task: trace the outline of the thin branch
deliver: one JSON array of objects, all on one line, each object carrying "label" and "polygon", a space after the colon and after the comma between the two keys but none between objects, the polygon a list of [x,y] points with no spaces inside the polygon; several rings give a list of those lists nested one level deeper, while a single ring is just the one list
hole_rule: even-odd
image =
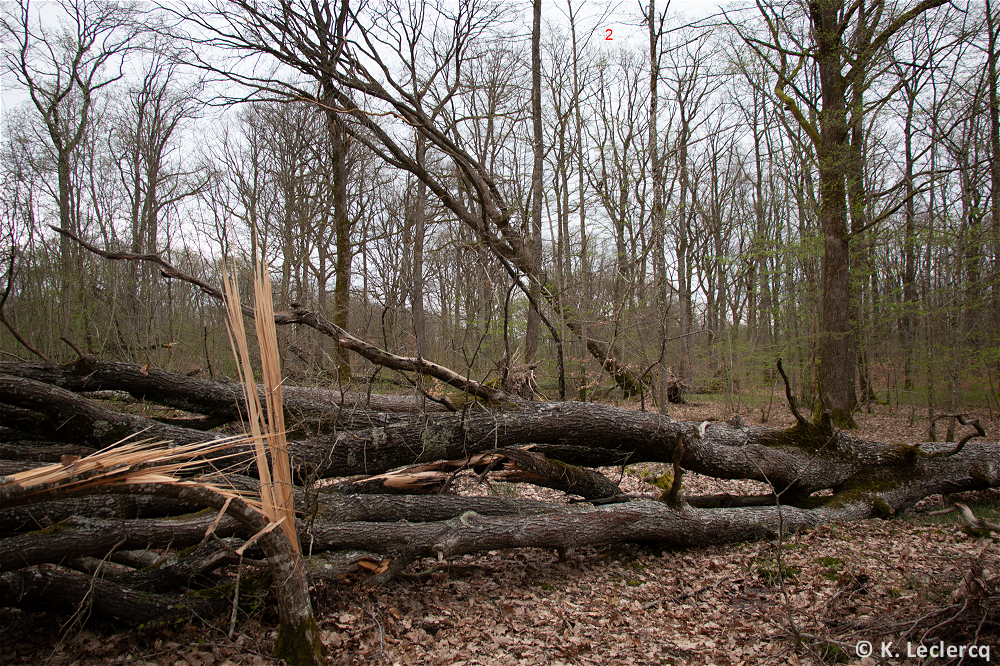
[{"label": "thin branch", "polygon": [[[298,323],[304,324],[336,340],[339,346],[354,352],[375,364],[398,370],[416,372],[434,377],[455,388],[489,401],[517,402],[517,398],[460,374],[448,368],[419,357],[405,357],[396,355],[361,340],[318,314],[302,308],[294,308],[290,311],[274,313],[274,322],[279,325]],[[164,278],[176,279],[196,285],[205,293],[222,302],[224,297],[220,290],[197,278],[180,271],[157,254],[139,254],[128,252],[112,252],[101,249],[88,243],[69,231],[50,225],[53,230],[70,238],[92,253],[110,260],[145,261],[158,265]],[[254,318],[253,309],[240,303],[240,309],[246,317]]]},{"label": "thin branch", "polygon": [[798,409],[797,404],[790,386],[790,382],[788,377],[783,368],[782,359],[778,357],[777,362],[777,368],[784,382],[786,395],[790,408],[799,425],[804,426],[808,426],[809,422],[802,416]]},{"label": "thin branch", "polygon": [[968,420],[964,414],[952,413],[938,415],[931,420],[931,425],[941,418],[956,418],[961,425],[969,425],[975,428],[976,432],[968,435],[961,440],[953,450],[936,452],[928,455],[928,457],[944,457],[953,456],[959,453],[968,441],[975,437],[985,437],[986,433],[980,423],[978,418]]}]

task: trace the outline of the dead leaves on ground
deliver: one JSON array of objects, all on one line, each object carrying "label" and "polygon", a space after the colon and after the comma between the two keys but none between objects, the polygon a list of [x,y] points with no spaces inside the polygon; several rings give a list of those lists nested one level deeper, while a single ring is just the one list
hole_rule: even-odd
[{"label": "dead leaves on ground", "polygon": [[[859,659],[850,649],[860,641],[900,640],[924,616],[946,606],[953,607],[975,597],[984,602],[1000,594],[996,540],[973,539],[954,526],[918,526],[906,521],[871,522],[860,525],[831,525],[782,543],[779,579],[775,543],[746,544],[657,554],[634,546],[606,552],[585,550],[566,563],[548,551],[497,553],[461,559],[461,563],[488,565],[493,573],[437,577],[420,584],[394,583],[388,591],[332,590],[331,618],[321,624],[336,634],[335,664],[678,664],[771,664],[835,662],[838,657],[856,663]],[[982,641],[997,643],[998,617],[982,602]],[[790,629],[793,623],[806,642],[797,646]],[[979,575],[969,577],[970,567],[978,567]]]}]

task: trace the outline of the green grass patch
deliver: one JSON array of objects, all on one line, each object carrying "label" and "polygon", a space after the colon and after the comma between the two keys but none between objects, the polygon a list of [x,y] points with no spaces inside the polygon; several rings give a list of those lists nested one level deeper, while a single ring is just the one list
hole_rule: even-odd
[{"label": "green grass patch", "polygon": [[830,643],[825,643],[820,648],[820,656],[823,664],[836,663],[846,664],[851,662],[851,656],[848,651],[844,650],[841,646]]},{"label": "green grass patch", "polygon": [[776,585],[782,580],[793,581],[800,571],[799,567],[782,563],[780,570],[777,563],[774,558],[770,557],[760,556],[752,560],[750,569],[757,578],[768,585]]},{"label": "green grass patch", "polygon": [[[957,499],[968,506],[979,519],[987,522],[1000,523],[1000,496],[997,492],[985,491],[981,492],[971,493]],[[932,515],[926,514],[907,517],[922,525],[932,525],[947,526],[964,525],[964,522],[957,512],[947,513],[948,514]]]}]

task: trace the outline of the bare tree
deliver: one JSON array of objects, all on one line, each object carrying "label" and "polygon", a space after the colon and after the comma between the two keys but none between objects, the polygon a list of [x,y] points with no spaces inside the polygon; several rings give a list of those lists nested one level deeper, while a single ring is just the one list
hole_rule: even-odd
[{"label": "bare tree", "polygon": [[650,0],[645,12],[645,21],[648,29],[650,70],[649,79],[649,135],[648,146],[652,187],[651,226],[653,261],[653,280],[658,320],[658,335],[659,357],[657,363],[661,365],[656,390],[659,409],[664,414],[668,413],[667,369],[662,366],[668,337],[668,303],[667,290],[668,282],[665,258],[665,216],[663,160],[659,150],[659,133],[658,129],[659,101],[658,85],[661,74],[661,43],[667,9],[658,14],[655,7],[655,0]]},{"label": "bare tree", "polygon": [[[111,151],[116,155],[119,175],[127,204],[127,224],[130,235],[130,250],[135,253],[157,252],[162,245],[164,214],[182,201],[203,191],[209,181],[208,171],[202,167],[189,167],[180,159],[183,124],[198,118],[197,84],[188,86],[181,82],[177,64],[168,63],[162,49],[154,49],[144,73],[137,85],[127,91],[113,131]],[[167,331],[157,275],[147,267],[132,266],[130,271],[132,310],[134,314],[135,344],[146,349],[170,341],[158,338]]]},{"label": "bare tree", "polygon": [[[542,74],[541,51],[541,30],[542,4],[541,0],[534,0],[532,7],[531,58],[531,76],[532,160],[529,240],[536,263],[541,261],[542,245],[542,211],[544,154],[542,118]],[[537,356],[539,340],[539,314],[535,308],[531,308],[528,314],[525,337],[525,362],[532,363]],[[531,294],[536,304],[541,298],[541,283],[535,279],[531,285]],[[536,275],[540,275],[542,267],[539,263],[535,267]]]},{"label": "bare tree", "polygon": [[[775,94],[812,141],[818,162],[820,198],[819,215],[824,236],[822,330],[820,341],[819,382],[820,400],[817,418],[832,418],[835,424],[854,423],[851,415],[856,403],[855,378],[857,367],[853,322],[850,255],[851,230],[849,226],[848,188],[857,202],[861,197],[863,159],[855,130],[864,120],[851,114],[864,107],[860,97],[872,82],[871,64],[897,33],[920,14],[943,4],[945,0],[924,0],[904,9],[878,2],[848,10],[845,1],[811,2],[807,7],[794,2],[758,7],[767,33],[762,40],[730,21],[746,43],[766,61],[777,79]],[[799,104],[812,105],[813,100],[803,95],[795,82],[805,63],[814,61],[820,76],[821,104],[803,111]],[[801,17],[809,22],[807,42],[787,28]]]},{"label": "bare tree", "polygon": [[[29,0],[4,4],[0,27],[5,38],[4,67],[27,91],[32,103],[42,119],[56,156],[58,187],[57,201],[61,228],[78,233],[80,225],[74,213],[71,188],[71,156],[83,140],[90,124],[96,95],[103,89],[122,78],[124,57],[136,47],[136,13],[132,6],[116,2],[97,2],[93,0],[65,0],[59,3],[59,23],[53,28],[50,19],[43,20]],[[68,294],[75,290],[72,246],[63,239],[60,243],[64,292]],[[65,331],[71,320],[67,309],[74,299],[65,298],[62,324]]]},{"label": "bare tree", "polygon": [[[998,36],[1000,19],[993,13],[991,0],[985,0],[986,25],[987,29],[987,64],[985,82],[987,97],[989,120],[990,188],[991,193],[990,212],[993,240],[994,263],[993,270],[995,283],[1000,281],[1000,96],[998,96],[998,85],[997,62],[999,45]],[[1000,330],[1000,288],[994,287],[993,291],[992,310],[994,314],[993,329]]]},{"label": "bare tree", "polygon": [[720,82],[713,74],[707,63],[711,47],[711,33],[705,32],[692,38],[680,33],[682,43],[667,49],[669,72],[665,79],[677,118],[675,138],[672,147],[678,191],[677,205],[674,222],[676,267],[677,271],[681,351],[677,373],[681,379],[690,379],[692,371],[691,338],[694,320],[693,251],[696,243],[697,191],[692,179],[690,150],[696,141],[699,128],[707,119],[707,115],[699,118]]},{"label": "bare tree", "polygon": [[[313,100],[345,120],[352,136],[393,167],[408,171],[427,184],[428,189],[456,218],[471,229],[530,298],[528,284],[519,276],[538,279],[531,267],[535,264],[527,239],[513,223],[512,211],[497,181],[485,167],[429,116],[428,109],[413,97],[406,82],[396,78],[381,46],[390,46],[397,54],[401,43],[394,26],[387,26],[362,9],[354,11],[345,6],[336,14],[328,2],[315,5],[283,3],[277,8],[242,2],[218,7],[213,14],[186,13],[193,27],[209,36],[193,42],[237,51],[263,54],[313,79],[327,81],[320,96],[292,81],[232,70],[221,71],[192,52],[188,58],[252,88],[254,97],[273,95]],[[439,10],[448,21],[444,54],[455,63],[464,58],[469,43],[495,30],[508,8],[492,1],[464,0],[454,12]],[[429,145],[453,163],[462,177],[450,183],[415,162],[413,152],[375,118],[397,118],[426,137]],[[605,343],[587,337],[586,348],[622,386],[639,386],[639,381]],[[563,309],[561,316],[575,334],[580,335],[579,313]],[[558,307],[557,297],[543,282],[542,297],[552,307]],[[458,191],[462,187],[471,192],[472,207]],[[295,35],[293,39],[272,40],[271,34]],[[355,37],[346,40],[348,27]]]}]

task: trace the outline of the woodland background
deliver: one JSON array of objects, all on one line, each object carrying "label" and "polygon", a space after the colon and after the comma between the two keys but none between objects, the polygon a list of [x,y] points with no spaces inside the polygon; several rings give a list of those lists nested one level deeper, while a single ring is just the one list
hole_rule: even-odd
[{"label": "woodland background", "polygon": [[[36,664],[35,649],[60,663],[129,651],[131,637],[49,639],[90,613],[139,623],[232,614],[219,651],[184,653],[188,664],[264,649],[295,663],[324,664],[324,645],[344,664],[395,651],[408,661],[482,654],[619,663],[670,656],[719,663],[841,660],[860,639],[996,641],[998,594],[994,524],[973,515],[1000,487],[999,449],[978,420],[1000,413],[1000,105],[997,93],[997,17],[990,3],[815,0],[724,6],[690,19],[665,6],[478,0],[147,3],[21,0],[0,5],[4,98],[0,143],[0,337],[4,523],[0,549],[0,604],[16,655]],[[300,560],[276,531],[262,535],[252,568],[272,570],[280,624],[274,637],[257,630],[264,596],[228,594],[247,567],[234,545],[265,525],[248,507],[190,483],[92,484],[77,462],[110,475],[134,472],[94,452],[136,434],[188,445],[243,426],[246,402],[235,384],[209,381],[237,375],[217,289],[226,261],[248,294],[254,256],[269,264],[278,324],[279,340],[300,514],[296,529],[310,555]],[[633,548],[627,565],[569,584],[568,574],[601,567],[604,546],[641,540],[688,550],[654,556]],[[876,520],[948,504],[964,513],[966,533]],[[47,493],[17,481],[52,473],[97,494],[23,507]],[[59,632],[39,632],[32,602],[78,609]],[[777,430],[746,425],[739,414],[769,419],[782,366],[791,416],[776,410]],[[177,658],[182,645],[167,633],[138,649],[154,660]],[[258,489],[253,461],[230,458],[227,483]],[[556,489],[541,502],[512,495],[520,481]],[[699,391],[721,393],[725,403],[672,405]],[[919,441],[956,438],[955,421],[976,428],[953,447]],[[328,608],[314,621],[312,593]],[[481,603],[499,584],[501,602]],[[889,411],[892,427],[870,427]]]},{"label": "woodland background", "polygon": [[[49,360],[69,360],[81,352],[217,377],[235,374],[221,308],[190,284],[163,279],[150,265],[105,261],[52,232],[53,224],[109,250],[160,254],[181,270],[216,285],[223,256],[235,261],[245,279],[251,249],[272,266],[277,311],[299,303],[385,350],[433,360],[483,382],[495,378],[509,360],[535,362],[541,393],[557,395],[556,347],[488,245],[443,204],[438,193],[348,133],[334,129],[318,98],[297,101],[288,91],[318,88],[303,72],[231,49],[207,27],[237,25],[242,6],[128,4],[70,0],[36,5],[23,0],[3,5],[4,107],[0,148],[0,209],[3,301],[0,349],[9,361],[31,357],[13,331]],[[448,140],[475,159],[509,206],[509,223],[536,251],[536,270],[563,308],[576,312],[583,335],[572,335],[559,317],[551,319],[564,342],[568,395],[602,397],[621,393],[580,341],[593,338],[611,344],[631,370],[661,381],[672,371],[689,389],[726,391],[735,407],[744,389],[775,382],[775,359],[781,357],[803,404],[815,405],[823,326],[824,236],[816,143],[810,135],[824,107],[807,6],[795,2],[728,6],[695,21],[664,6],[613,6],[567,1],[546,6],[538,41],[541,67],[532,67],[529,5],[475,0],[410,3],[396,0],[357,4],[348,36],[370,52],[365,61],[391,92],[415,101]],[[847,61],[859,71],[848,91],[850,166],[849,290],[848,367],[855,405],[878,399],[933,415],[971,404],[995,414],[1000,377],[1000,221],[998,206],[996,24],[988,3],[931,3],[876,50],[863,51],[864,38],[908,8],[881,2],[842,7]],[[293,380],[343,384],[375,376],[375,367],[306,328],[281,327],[282,367]],[[453,198],[476,207],[476,189],[451,160],[407,126],[385,100],[355,94],[357,104]],[[533,69],[540,77],[541,213],[533,216]],[[343,217],[333,203],[337,188],[345,188]]]}]

